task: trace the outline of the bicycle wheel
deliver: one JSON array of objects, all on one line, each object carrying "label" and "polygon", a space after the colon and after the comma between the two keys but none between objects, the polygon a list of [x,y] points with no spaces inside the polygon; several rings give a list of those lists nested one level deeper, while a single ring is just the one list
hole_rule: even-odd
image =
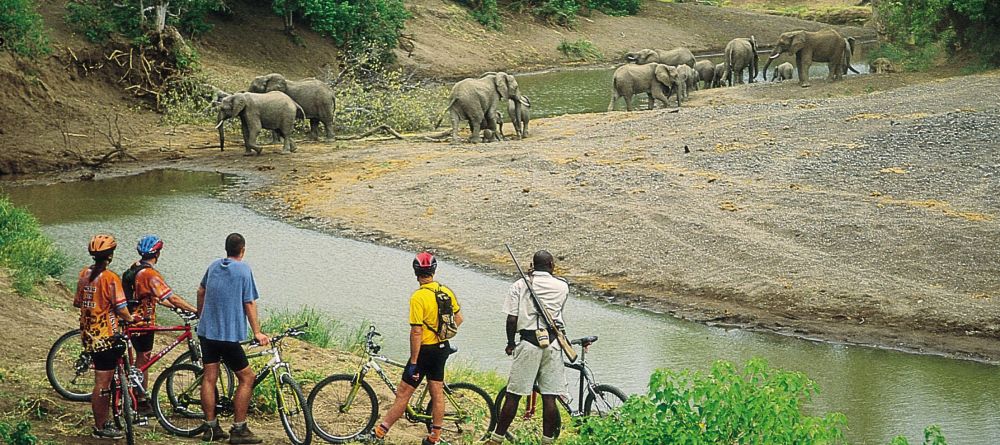
[{"label": "bicycle wheel", "polygon": [[311,410],[314,430],[320,438],[332,443],[344,443],[373,428],[378,416],[378,400],[371,386],[364,379],[357,383],[354,375],[336,374],[328,377],[316,385],[309,394],[307,404]]},{"label": "bicycle wheel", "polygon": [[[445,406],[444,421],[442,427],[444,433],[448,433],[448,438],[462,443],[473,443],[484,439],[496,426],[494,403],[486,391],[471,383],[460,382],[445,385]],[[431,416],[431,405],[429,401],[424,413]]]},{"label": "bicycle wheel", "polygon": [[279,415],[284,429],[290,440],[295,445],[307,445],[311,442],[313,426],[312,416],[300,386],[290,374],[282,373],[279,377],[277,386]]},{"label": "bicycle wheel", "polygon": [[[541,394],[535,394],[535,405],[529,409],[531,396],[521,396],[516,413],[507,430],[505,437],[511,442],[520,443],[535,441],[542,435],[542,423],[543,415],[542,398]],[[502,409],[506,399],[506,385],[498,391],[495,401],[495,407],[496,417],[499,421],[499,414]],[[557,402],[557,408],[560,413],[554,437],[559,438],[564,415],[567,414],[562,404]]]},{"label": "bicycle wheel", "polygon": [[619,389],[613,386],[604,384],[600,384],[595,387],[593,391],[589,393],[585,400],[584,409],[583,413],[585,416],[594,415],[602,417],[606,416],[616,409],[624,404],[628,397]]},{"label": "bicycle wheel", "polygon": [[46,363],[46,375],[51,385],[63,398],[74,401],[89,401],[94,385],[94,377],[91,356],[85,352],[81,340],[81,332],[79,328],[66,333],[56,340],[48,352]]},{"label": "bicycle wheel", "polygon": [[[232,398],[234,394],[236,379],[235,374],[225,363],[220,361],[220,376],[217,385],[217,390],[227,398]],[[196,366],[201,367],[203,363],[191,361],[193,355],[191,351],[186,351],[175,359],[171,367],[183,364],[192,364]]]},{"label": "bicycle wheel", "polygon": [[134,445],[135,441],[134,422],[135,421],[134,412],[133,397],[128,382],[128,376],[123,366],[119,366],[116,371],[117,374],[114,391],[112,391],[112,400],[120,405],[113,410],[117,419],[116,423],[121,422],[120,426],[125,434],[127,445]]},{"label": "bicycle wheel", "polygon": [[158,422],[171,434],[187,437],[191,437],[195,435],[205,418],[201,405],[201,392],[203,369],[192,364],[182,364],[170,368],[161,373],[154,384],[151,396],[151,403]]}]

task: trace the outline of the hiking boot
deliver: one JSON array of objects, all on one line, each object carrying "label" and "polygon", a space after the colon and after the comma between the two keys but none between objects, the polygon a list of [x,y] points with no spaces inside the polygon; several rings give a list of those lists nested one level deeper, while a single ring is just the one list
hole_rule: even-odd
[{"label": "hiking boot", "polygon": [[120,439],[125,437],[124,433],[116,428],[110,423],[106,423],[104,427],[100,429],[93,427],[91,436],[98,439],[104,439],[115,440]]},{"label": "hiking boot", "polygon": [[224,431],[218,423],[214,425],[210,425],[206,422],[199,427],[199,431],[203,432],[202,437],[202,441],[207,442],[222,441],[229,438],[229,434]]},{"label": "hiking boot", "polygon": [[148,400],[141,400],[137,402],[136,412],[139,416],[150,417],[154,416],[154,412],[153,408]]},{"label": "hiking boot", "polygon": [[229,431],[230,436],[229,443],[232,444],[258,444],[264,441],[260,438],[256,437],[250,430],[248,426],[245,424],[241,427],[237,427],[235,424]]}]

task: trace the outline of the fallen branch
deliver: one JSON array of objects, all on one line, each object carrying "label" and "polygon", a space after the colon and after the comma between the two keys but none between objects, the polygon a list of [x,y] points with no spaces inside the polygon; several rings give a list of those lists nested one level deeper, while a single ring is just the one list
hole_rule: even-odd
[{"label": "fallen branch", "polygon": [[339,137],[335,138],[338,140],[356,140],[364,138],[380,131],[384,131],[389,134],[395,139],[401,140],[405,140],[405,137],[389,126],[385,124],[382,124],[363,133],[359,135],[355,135]]}]

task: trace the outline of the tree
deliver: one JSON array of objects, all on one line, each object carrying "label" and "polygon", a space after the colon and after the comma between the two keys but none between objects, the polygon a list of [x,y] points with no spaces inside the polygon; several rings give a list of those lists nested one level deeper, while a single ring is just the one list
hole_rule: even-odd
[{"label": "tree", "polygon": [[986,62],[1000,66],[1000,28],[995,24],[1000,23],[1000,3],[995,0],[929,0],[893,1],[881,0],[873,4],[890,40],[921,46],[943,43],[953,50],[970,49],[980,54]]},{"label": "tree", "polygon": [[0,0],[0,47],[15,54],[32,57],[47,54],[51,51],[42,18],[36,11],[36,6],[32,0]]},{"label": "tree", "polygon": [[387,59],[392,57],[391,49],[396,47],[401,32],[410,14],[405,8],[402,0],[275,0],[275,3],[282,2],[282,6],[274,9],[289,12],[285,2],[295,1],[313,30],[330,37],[344,50],[349,53],[361,51],[374,50],[378,53],[380,58]]}]

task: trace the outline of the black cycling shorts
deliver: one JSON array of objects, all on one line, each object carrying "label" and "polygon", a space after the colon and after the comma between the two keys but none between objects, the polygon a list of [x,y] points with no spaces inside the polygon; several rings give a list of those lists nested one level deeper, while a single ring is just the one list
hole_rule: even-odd
[{"label": "black cycling shorts", "polygon": [[420,351],[417,362],[417,370],[419,375],[417,379],[410,379],[406,376],[403,377],[403,381],[412,386],[417,387],[425,376],[429,381],[443,381],[445,374],[445,367],[448,357],[451,353],[450,344],[446,341],[432,345],[422,345]]},{"label": "black cycling shorts", "polygon": [[238,372],[246,368],[249,364],[245,352],[239,342],[232,342],[211,340],[204,337],[199,336],[200,345],[204,364],[209,364],[223,362],[234,372]]},{"label": "black cycling shorts", "polygon": [[154,336],[154,332],[142,333],[144,334],[132,336],[130,340],[131,340],[133,347],[137,353],[143,353],[150,352],[153,348]]},{"label": "black cycling shorts", "polygon": [[95,370],[100,371],[111,371],[115,369],[119,360],[122,356],[126,348],[122,345],[108,349],[91,353],[92,358]]}]

